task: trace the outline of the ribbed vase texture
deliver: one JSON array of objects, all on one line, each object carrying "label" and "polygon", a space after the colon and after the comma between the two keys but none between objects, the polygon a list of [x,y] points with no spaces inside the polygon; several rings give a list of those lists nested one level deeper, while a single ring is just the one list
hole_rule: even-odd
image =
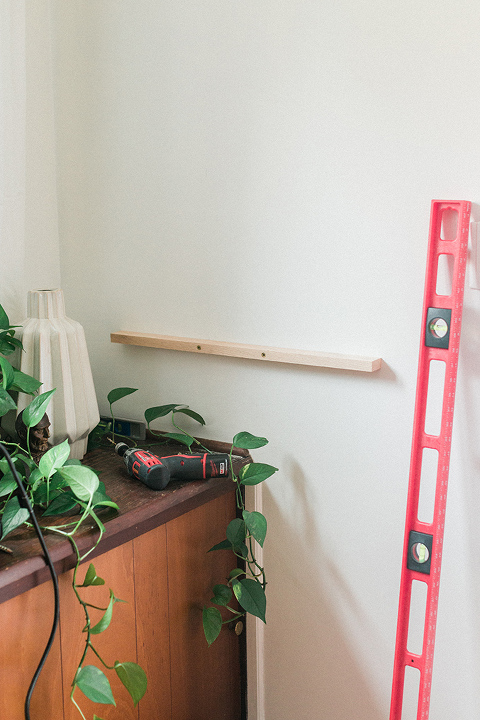
[{"label": "ribbed vase texture", "polygon": [[[55,445],[68,439],[71,449],[70,458],[81,459],[86,451],[89,432],[99,423],[99,413],[83,327],[77,322],[66,316],[62,289],[29,291],[27,301],[27,319],[17,333],[23,344],[24,350],[21,354],[20,370],[43,382],[40,393],[56,388],[47,410],[50,421],[50,444]],[[31,397],[22,393],[17,401],[20,411],[31,401]]]}]

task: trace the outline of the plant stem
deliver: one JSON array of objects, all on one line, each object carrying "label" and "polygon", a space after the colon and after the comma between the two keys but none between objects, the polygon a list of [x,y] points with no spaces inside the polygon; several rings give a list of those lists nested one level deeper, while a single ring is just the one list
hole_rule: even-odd
[{"label": "plant stem", "polygon": [[241,617],[244,617],[246,613],[245,612],[237,614],[237,617],[233,618],[227,618],[226,620],[222,621],[222,625],[230,624]]},{"label": "plant stem", "polygon": [[[243,612],[235,610],[229,606],[228,605],[224,607],[238,617],[246,615],[245,614],[245,612]],[[227,622],[231,621],[231,619],[230,619],[225,622]]]},{"label": "plant stem", "polygon": [[90,648],[98,658],[105,668],[109,669],[110,670],[114,670],[116,666],[109,666],[103,659],[97,651],[91,642],[89,640],[88,645]]},{"label": "plant stem", "polygon": [[19,444],[2,440],[2,444],[7,446],[11,446],[16,448],[24,453],[25,453],[25,449],[20,446]]},{"label": "plant stem", "polygon": [[113,412],[112,403],[110,403],[110,411],[112,419],[112,440],[114,444],[115,442],[115,420]]},{"label": "plant stem", "polygon": [[70,699],[71,701],[75,706],[84,720],[86,720],[86,718],[82,711],[80,707],[75,700],[73,696],[74,695],[75,687],[77,686],[73,685],[72,690],[70,695]]},{"label": "plant stem", "polygon": [[190,450],[191,449],[191,445],[194,443],[198,445],[207,452],[209,453],[213,452],[207,448],[198,440],[193,436],[186,432],[185,430],[175,423],[175,410],[173,410],[172,413],[172,423],[175,428],[187,436],[192,441],[189,446]]}]

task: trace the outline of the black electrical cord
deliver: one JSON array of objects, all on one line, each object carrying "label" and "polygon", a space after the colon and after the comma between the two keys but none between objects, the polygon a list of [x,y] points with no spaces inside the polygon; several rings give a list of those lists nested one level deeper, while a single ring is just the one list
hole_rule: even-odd
[{"label": "black electrical cord", "polygon": [[25,720],[30,720],[30,703],[32,694],[37,681],[52,646],[59,622],[59,589],[57,576],[48,550],[43,536],[24,486],[7,449],[0,442],[0,450],[5,458],[14,477],[21,495],[23,505],[28,509],[33,524],[43,551],[46,563],[50,571],[54,588],[54,619],[50,636],[41,659],[32,679],[30,686],[27,693],[24,708]]}]

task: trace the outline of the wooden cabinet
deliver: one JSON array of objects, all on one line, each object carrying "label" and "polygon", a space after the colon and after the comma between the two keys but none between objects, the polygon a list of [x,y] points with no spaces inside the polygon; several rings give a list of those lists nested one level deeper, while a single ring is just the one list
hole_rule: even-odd
[{"label": "wooden cabinet", "polygon": [[[90,561],[94,563],[98,575],[106,579],[106,585],[83,589],[82,593],[95,605],[107,606],[110,587],[126,603],[115,603],[111,626],[94,640],[106,663],[112,665],[116,660],[137,662],[148,672],[148,691],[136,708],[114,673],[108,673],[117,706],[93,705],[77,688],[75,695],[86,717],[91,719],[94,712],[105,720],[242,720],[242,639],[227,628],[210,648],[205,641],[201,620],[202,607],[210,599],[212,585],[224,581],[232,567],[233,556],[227,551],[208,553],[210,547],[224,538],[226,525],[235,515],[235,498],[231,481],[220,480],[174,486],[159,494],[133,484],[116,466],[113,475],[131,491],[141,496],[134,505],[122,511],[108,523],[104,546],[110,549],[86,561],[80,572],[81,579]],[[10,559],[0,571],[0,598],[10,595],[0,606],[0,626],[2,633],[0,648],[0,719],[23,720],[25,695],[50,632],[53,613],[53,590],[49,582],[36,583],[35,577],[44,572],[37,564],[31,574],[20,579],[19,564],[32,564],[32,559],[28,557],[15,563]],[[71,590],[72,570],[65,567],[73,563],[69,550],[55,538],[49,538],[52,554],[60,571],[61,615],[59,631],[32,698],[31,720],[76,720],[81,717],[70,699],[71,682],[82,651],[83,613]],[[36,585],[19,594],[14,593],[26,583]],[[99,664],[91,652],[86,664]],[[19,535],[9,545],[26,541]]]}]

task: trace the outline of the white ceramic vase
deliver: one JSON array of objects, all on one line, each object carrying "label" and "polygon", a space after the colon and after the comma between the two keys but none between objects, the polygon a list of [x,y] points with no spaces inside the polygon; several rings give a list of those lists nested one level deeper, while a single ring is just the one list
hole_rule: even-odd
[{"label": "white ceramic vase", "polygon": [[[46,411],[50,420],[50,444],[55,445],[68,439],[71,449],[70,458],[82,459],[86,451],[89,432],[99,423],[99,413],[83,327],[77,322],[66,316],[62,289],[28,291],[27,301],[27,319],[17,333],[23,344],[24,350],[21,354],[20,369],[43,383],[39,393],[57,388]],[[18,411],[22,410],[31,400],[30,396],[20,393],[18,400]]]}]

